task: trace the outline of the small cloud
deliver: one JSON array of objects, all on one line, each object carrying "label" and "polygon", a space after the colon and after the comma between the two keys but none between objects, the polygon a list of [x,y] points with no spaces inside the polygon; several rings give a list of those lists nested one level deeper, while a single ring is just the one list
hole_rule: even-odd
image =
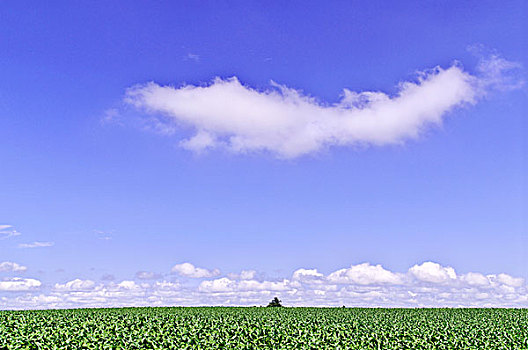
[{"label": "small cloud", "polygon": [[180,142],[180,146],[185,149],[197,153],[199,153],[209,148],[214,148],[216,143],[214,135],[204,131],[200,131],[191,138]]},{"label": "small cloud", "polygon": [[227,278],[234,280],[250,280],[258,278],[262,276],[257,276],[257,271],[253,270],[242,270],[239,274],[231,273],[227,274]]},{"label": "small cloud", "polygon": [[174,266],[171,270],[171,272],[176,273],[182,276],[192,278],[208,278],[218,276],[221,272],[217,269],[211,270],[203,269],[205,268],[196,267],[190,263],[186,262],[187,263],[178,264]]},{"label": "small cloud", "polygon": [[106,231],[98,230],[94,230],[98,237],[98,239],[103,240],[111,240],[112,238],[111,234],[113,234],[113,231]]},{"label": "small cloud", "polygon": [[122,121],[121,120],[121,115],[118,109],[116,108],[111,108],[104,111],[103,116],[100,120],[100,123],[104,125],[107,124],[114,124],[123,125]]},{"label": "small cloud", "polygon": [[478,44],[469,46],[467,50],[480,60],[476,69],[480,74],[480,82],[482,93],[484,94],[488,91],[506,91],[515,90],[523,87],[525,84],[523,65],[521,63],[509,61],[503,58],[496,50],[490,49],[480,44]]},{"label": "small cloud", "polygon": [[141,288],[142,287],[134,282],[135,281],[124,280],[117,284],[116,283],[116,287],[120,289],[131,290],[136,290]]},{"label": "small cloud", "polygon": [[34,241],[36,242],[28,243],[22,243],[17,246],[20,248],[33,248],[46,247],[50,247],[54,245],[54,242],[48,242]]},{"label": "small cloud", "polygon": [[21,234],[12,227],[14,226],[8,225],[0,225],[0,239],[4,239],[20,235]]},{"label": "small cloud", "polygon": [[138,279],[145,280],[149,280],[158,279],[162,277],[160,274],[152,272],[144,271],[139,271],[137,272],[136,273],[136,278]]},{"label": "small cloud", "polygon": [[154,290],[165,291],[173,291],[178,290],[180,289],[180,285],[178,282],[162,281],[157,281],[156,283],[152,285],[152,286]]},{"label": "small cloud", "polygon": [[61,291],[77,291],[90,290],[94,288],[95,286],[95,282],[90,280],[86,280],[76,279],[63,284],[55,284],[54,289],[54,290]]},{"label": "small cloud", "polygon": [[0,263],[0,272],[24,272],[28,269],[26,268],[28,267],[20,265],[14,262],[5,261]]},{"label": "small cloud", "polygon": [[191,61],[199,62],[200,60],[200,56],[197,54],[192,53],[188,53],[184,58],[184,60],[193,60]]}]

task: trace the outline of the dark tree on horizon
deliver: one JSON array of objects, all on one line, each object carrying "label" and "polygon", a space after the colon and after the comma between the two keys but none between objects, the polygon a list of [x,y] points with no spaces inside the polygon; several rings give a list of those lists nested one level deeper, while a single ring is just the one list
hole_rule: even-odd
[{"label": "dark tree on horizon", "polygon": [[282,307],[281,301],[282,303],[282,301],[277,298],[279,297],[275,297],[267,306],[268,307]]}]

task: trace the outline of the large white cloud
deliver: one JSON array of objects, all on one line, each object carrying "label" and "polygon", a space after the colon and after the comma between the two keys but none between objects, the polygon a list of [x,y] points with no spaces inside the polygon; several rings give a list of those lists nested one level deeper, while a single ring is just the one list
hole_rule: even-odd
[{"label": "large white cloud", "polygon": [[125,102],[154,115],[155,127],[166,131],[188,126],[194,130],[194,135],[180,143],[183,148],[198,152],[211,148],[222,147],[234,152],[267,151],[284,158],[290,158],[318,151],[328,146],[341,146],[359,144],[386,145],[417,137],[427,126],[440,124],[447,113],[457,107],[474,104],[486,90],[504,83],[504,72],[517,66],[501,58],[494,56],[478,65],[482,72],[478,75],[471,75],[456,64],[446,69],[438,67],[418,74],[416,81],[399,83],[399,93],[392,96],[377,91],[355,92],[345,89],[338,103],[332,104],[321,102],[297,90],[273,83],[270,90],[257,90],[243,84],[235,77],[228,79],[216,78],[211,84],[202,86],[186,85],[180,87],[162,86],[153,82],[129,88],[126,93]]},{"label": "large white cloud", "polygon": [[363,263],[358,265],[354,265],[349,268],[339,270],[332,273],[328,276],[328,280],[335,283],[356,284],[362,285],[383,284],[398,284],[402,283],[402,279],[400,275],[387,270],[380,265],[373,266],[368,263]]},{"label": "large white cloud", "polygon": [[203,277],[199,282],[186,279],[182,281],[172,280],[141,281],[125,280],[118,282],[109,281],[96,283],[90,280],[76,279],[47,288],[39,280],[17,278],[0,281],[0,308],[16,309],[33,308],[96,307],[191,305],[265,305],[276,295],[288,306],[333,306],[386,307],[528,307],[528,287],[523,278],[511,276],[505,273],[485,275],[477,272],[459,274],[451,267],[432,262],[426,262],[413,266],[405,272],[391,271],[379,265],[364,263],[324,274],[316,269],[301,268],[293,271],[290,277],[267,279],[264,274],[253,271],[241,274],[228,274],[224,277],[217,276]]},{"label": "large white cloud", "polygon": [[176,273],[182,276],[192,278],[208,278],[218,276],[221,272],[217,269],[209,270],[192,265],[191,263],[185,262],[185,263],[174,265],[170,272]]},{"label": "large white cloud", "polygon": [[424,262],[423,264],[414,266],[409,269],[409,273],[413,276],[420,281],[431,283],[446,283],[455,280],[457,277],[456,273],[454,269],[450,267],[444,267],[437,263],[431,262]]}]

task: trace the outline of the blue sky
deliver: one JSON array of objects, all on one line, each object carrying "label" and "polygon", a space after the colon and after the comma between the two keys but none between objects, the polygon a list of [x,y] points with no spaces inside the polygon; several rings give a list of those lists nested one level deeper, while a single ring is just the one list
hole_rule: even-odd
[{"label": "blue sky", "polygon": [[526,161],[526,29],[523,20],[527,8],[521,1],[291,2],[80,2],[54,1],[49,3],[6,1],[0,9],[0,247],[0,296],[5,308],[30,308],[125,305],[263,304],[276,293],[291,305],[340,305],[528,305],[528,263]]}]

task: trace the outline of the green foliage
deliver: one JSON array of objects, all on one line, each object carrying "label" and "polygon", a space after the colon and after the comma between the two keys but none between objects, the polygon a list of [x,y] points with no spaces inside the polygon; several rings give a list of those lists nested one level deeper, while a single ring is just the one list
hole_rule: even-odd
[{"label": "green foliage", "polygon": [[336,349],[528,349],[528,309],[389,309],[319,308],[126,308],[122,309],[96,309],[29,311],[0,311],[0,349]]},{"label": "green foliage", "polygon": [[282,307],[281,300],[279,300],[276,296],[274,299],[270,301],[270,303],[266,306],[269,307]]}]

